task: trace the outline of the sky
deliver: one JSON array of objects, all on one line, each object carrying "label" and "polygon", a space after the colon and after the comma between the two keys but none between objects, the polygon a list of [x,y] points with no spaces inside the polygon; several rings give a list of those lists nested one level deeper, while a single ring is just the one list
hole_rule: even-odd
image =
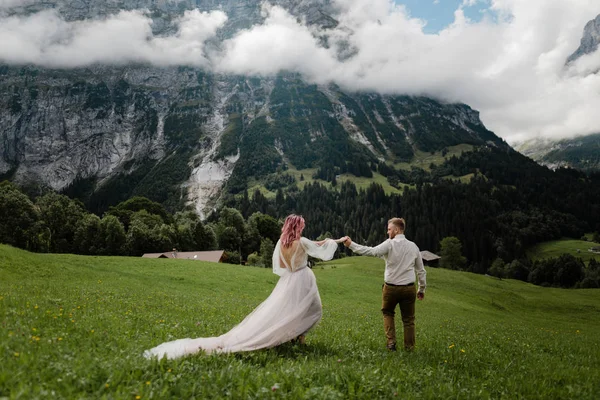
[{"label": "sky", "polygon": [[485,15],[492,16],[493,14],[489,8],[491,2],[487,1],[468,2],[463,5],[463,0],[395,0],[395,4],[407,6],[406,7],[410,16],[416,18],[423,20],[426,24],[423,29],[424,33],[430,34],[434,34],[438,33],[454,21],[454,13],[462,5],[465,16],[473,21],[478,22],[482,20]]},{"label": "sky", "polygon": [[[335,29],[324,30],[306,25],[279,7],[264,2],[261,10],[265,18],[262,23],[240,32],[226,41],[216,50],[208,44],[229,18],[222,10],[208,12],[190,11],[175,21],[176,31],[168,36],[157,36],[152,33],[152,20],[145,10],[122,11],[103,19],[69,22],[51,10],[21,17],[6,11],[17,5],[40,0],[0,0],[0,62],[17,65],[30,64],[55,68],[77,68],[99,63],[118,65],[133,63],[147,63],[161,67],[188,65],[214,72],[266,76],[285,70],[298,72],[309,82],[320,84],[335,83],[348,90],[377,92],[383,94],[427,95],[443,101],[465,103],[477,110],[486,127],[511,143],[533,138],[557,139],[600,132],[600,49],[566,66],[566,60],[579,46],[585,24],[600,14],[600,0],[332,0],[339,24]],[[317,37],[327,37],[328,47]]]}]

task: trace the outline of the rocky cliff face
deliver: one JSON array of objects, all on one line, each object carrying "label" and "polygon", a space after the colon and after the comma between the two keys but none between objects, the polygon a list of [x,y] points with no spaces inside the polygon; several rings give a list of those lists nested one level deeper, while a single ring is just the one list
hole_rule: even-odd
[{"label": "rocky cliff face", "polygon": [[568,63],[572,62],[584,55],[592,53],[596,51],[600,43],[600,14],[596,18],[590,21],[586,24],[580,46],[572,55],[568,57],[567,62]]},{"label": "rocky cliff face", "polygon": [[[333,85],[317,86],[306,83],[297,75],[284,73],[268,78],[217,75],[189,67],[159,68],[140,66],[114,67],[97,66],[83,69],[54,70],[31,67],[0,66],[0,178],[41,182],[55,189],[87,194],[95,199],[94,208],[99,210],[133,195],[144,195],[175,208],[187,203],[202,214],[214,206],[225,185],[229,192],[238,192],[246,187],[250,179],[259,179],[291,165],[299,169],[329,166],[356,173],[381,160],[409,160],[416,150],[430,151],[461,143],[504,145],[502,141],[482,126],[477,112],[464,105],[442,103],[426,98],[348,93]],[[55,7],[73,19],[101,15],[124,8],[148,7],[165,15],[193,7],[209,9],[218,3],[229,12],[249,24],[261,18],[259,1],[109,1],[103,2],[54,0],[25,6],[15,12],[34,12],[41,7]],[[279,1],[293,11],[310,17],[314,23],[336,23],[322,8],[328,2],[304,1]]]},{"label": "rocky cliff face", "polygon": [[[104,17],[125,10],[148,10],[153,20],[153,28],[155,33],[163,33],[172,30],[172,20],[187,10],[198,9],[202,11],[222,10],[228,15],[228,21],[221,33],[221,37],[227,37],[241,29],[249,27],[263,20],[264,16],[261,13],[262,0],[105,0],[101,1],[91,0],[47,0],[41,1],[31,0],[22,2],[20,6],[11,7],[7,12],[11,14],[30,14],[45,10],[56,10],[65,20],[70,21]],[[293,15],[304,18],[308,24],[316,24],[323,27],[335,26],[337,22],[331,15],[335,13],[334,7],[329,0],[270,0],[270,4],[281,6]]]}]

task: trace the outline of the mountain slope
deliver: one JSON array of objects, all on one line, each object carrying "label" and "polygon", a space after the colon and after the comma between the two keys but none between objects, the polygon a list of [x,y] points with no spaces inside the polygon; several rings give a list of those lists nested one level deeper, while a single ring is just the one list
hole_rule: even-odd
[{"label": "mountain slope", "polygon": [[600,134],[594,134],[571,139],[564,139],[556,142],[539,140],[532,140],[516,145],[515,148],[522,153],[538,162],[551,168],[566,167],[573,168],[588,172],[596,171],[600,171]]},{"label": "mountain slope", "polygon": [[[215,74],[191,67],[162,68],[139,65],[112,67],[96,65],[87,68],[59,69],[0,65],[0,176],[22,182],[35,182],[83,199],[92,210],[100,211],[133,195],[143,195],[177,210],[187,203],[201,213],[214,207],[223,192],[238,193],[246,189],[250,181],[263,180],[287,168],[316,169],[323,179],[332,180],[338,173],[370,177],[377,163],[409,162],[417,151],[430,152],[461,144],[507,146],[504,142],[484,127],[476,111],[463,104],[446,104],[426,97],[386,96],[370,93],[354,93],[332,85],[311,85],[298,75],[283,72],[274,76],[254,77]],[[157,36],[174,30],[173,20],[188,9],[223,10],[229,18],[212,45],[264,19],[259,1],[160,1],[140,0],[96,2],[52,0],[28,3],[8,10],[18,16],[53,9],[68,21],[102,17],[123,10],[149,9]],[[274,2],[293,14],[325,29],[336,24],[334,6],[328,1],[281,1]]]},{"label": "mountain slope", "polygon": [[583,56],[594,52],[598,49],[600,42],[600,14],[596,18],[588,22],[584,28],[584,30],[580,45],[580,46],[572,55],[568,57],[567,64],[573,62]]}]

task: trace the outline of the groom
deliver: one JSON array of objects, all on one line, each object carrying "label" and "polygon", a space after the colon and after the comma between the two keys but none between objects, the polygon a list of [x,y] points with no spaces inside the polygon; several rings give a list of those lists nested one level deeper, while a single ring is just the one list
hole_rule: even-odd
[{"label": "groom", "polygon": [[[411,351],[415,345],[415,297],[423,301],[426,284],[426,274],[419,249],[416,244],[406,239],[404,233],[406,224],[404,218],[393,218],[388,221],[387,231],[389,239],[375,247],[362,246],[355,243],[349,238],[343,243],[354,252],[363,255],[382,257],[386,261],[385,272],[385,282],[382,289],[382,309],[384,320],[384,327],[387,340],[387,348],[391,351],[396,351],[395,308],[399,303],[404,329],[404,348]],[[417,291],[415,285],[415,270],[418,275],[419,286]]]}]

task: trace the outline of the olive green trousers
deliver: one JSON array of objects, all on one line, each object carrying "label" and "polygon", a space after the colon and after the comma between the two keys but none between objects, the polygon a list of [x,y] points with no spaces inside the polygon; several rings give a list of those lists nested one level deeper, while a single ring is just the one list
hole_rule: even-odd
[{"label": "olive green trousers", "polygon": [[415,345],[415,315],[416,285],[406,286],[392,286],[384,284],[382,290],[382,310],[384,322],[384,328],[387,340],[387,347],[396,346],[395,311],[396,306],[399,305],[404,329],[404,348],[411,351]]}]

